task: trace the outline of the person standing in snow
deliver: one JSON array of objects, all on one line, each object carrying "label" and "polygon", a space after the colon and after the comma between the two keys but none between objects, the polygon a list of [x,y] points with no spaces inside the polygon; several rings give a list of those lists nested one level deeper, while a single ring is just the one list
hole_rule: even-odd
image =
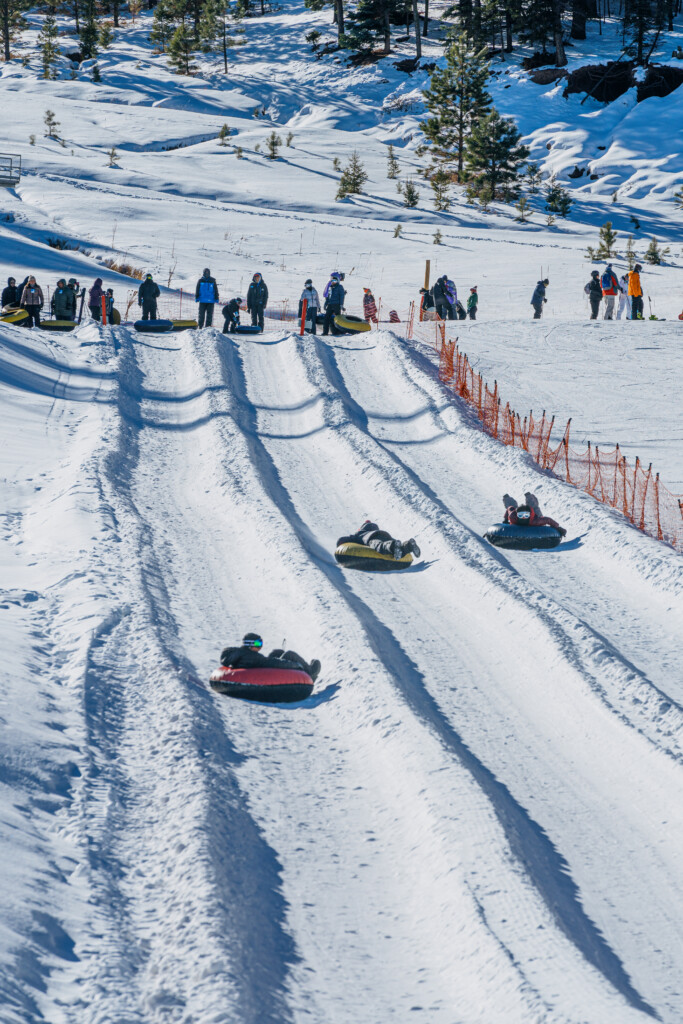
[{"label": "person standing in snow", "polygon": [[325,287],[323,293],[323,298],[326,299],[328,298],[329,292],[335,282],[343,282],[345,275],[342,273],[336,271],[331,273],[330,278]]},{"label": "person standing in snow", "polygon": [[460,318],[457,309],[458,305],[457,290],[454,282],[450,279],[443,277],[446,298],[449,304],[448,313],[448,319],[454,320]]},{"label": "person standing in snow", "polygon": [[434,303],[438,317],[442,320],[451,319],[450,310],[450,303],[447,294],[446,284],[447,280],[445,276],[438,278],[433,287],[432,292]]},{"label": "person standing in snow", "polygon": [[67,284],[65,279],[60,279],[52,296],[51,303],[51,311],[52,315],[56,320],[67,321],[74,321],[76,314],[76,296],[72,289],[68,288]]},{"label": "person standing in snow", "polygon": [[306,325],[310,324],[310,333],[317,334],[317,317],[321,307],[320,299],[317,291],[313,286],[312,279],[307,279],[299,301],[298,312],[299,321],[303,313],[304,302],[306,302]]},{"label": "person standing in snow", "polygon": [[478,305],[478,297],[477,286],[470,289],[470,294],[467,301],[467,312],[471,320],[476,320],[477,309]]},{"label": "person standing in snow", "polygon": [[420,288],[420,320],[433,319],[432,314],[426,317],[427,312],[434,309],[434,300],[430,291],[426,288]]},{"label": "person standing in snow", "polygon": [[370,324],[371,323],[378,324],[378,313],[375,300],[373,294],[369,288],[363,288],[363,315],[366,322]]},{"label": "person standing in snow", "polygon": [[268,298],[268,289],[262,278],[261,274],[257,272],[253,276],[247,295],[247,309],[251,313],[252,325],[254,326],[258,325],[261,331],[264,329],[264,313]]},{"label": "person standing in snow", "polygon": [[616,297],[619,293],[620,286],[611,264],[608,264],[602,276],[601,283],[602,291],[605,301],[604,319],[613,319],[614,309]]},{"label": "person standing in snow", "polygon": [[630,274],[627,270],[621,277],[619,282],[620,288],[619,303],[617,313],[617,319],[622,319],[622,315],[626,309],[625,319],[630,319],[631,315],[631,301],[628,295],[628,287]]},{"label": "person standing in snow", "polygon": [[209,268],[205,268],[202,276],[197,282],[195,294],[195,301],[199,304],[198,317],[198,326],[201,330],[204,326],[211,327],[213,322],[214,304],[219,302],[219,294],[217,284],[215,280],[211,275]]},{"label": "person standing in snow", "polygon": [[104,296],[104,292],[102,288],[102,279],[98,277],[89,291],[88,298],[88,304],[92,318],[97,321],[101,321],[102,317],[102,299]]},{"label": "person standing in snow", "polygon": [[584,293],[588,296],[591,308],[591,315],[590,319],[594,320],[597,319],[600,305],[603,295],[603,293],[598,270],[591,271],[591,278],[584,288]]},{"label": "person standing in snow", "polygon": [[13,307],[19,306],[21,297],[18,289],[16,285],[16,279],[9,276],[7,286],[3,289],[0,304],[2,308]]},{"label": "person standing in snow", "polygon": [[240,324],[239,314],[242,301],[242,297],[235,297],[222,307],[222,311],[224,319],[223,334],[234,333]]},{"label": "person standing in snow", "polygon": [[138,293],[138,303],[142,310],[142,320],[146,321],[158,319],[157,312],[157,299],[160,295],[160,290],[157,284],[153,280],[152,275],[148,273],[139,288]]},{"label": "person standing in snow", "polygon": [[333,274],[330,282],[326,289],[328,295],[325,299],[325,315],[322,334],[327,336],[333,323],[334,316],[340,315],[343,308],[346,294],[338,275]]},{"label": "person standing in snow", "polygon": [[106,311],[108,325],[112,323],[112,317],[114,306],[114,296],[113,289],[110,288],[106,290],[105,295]]},{"label": "person standing in snow", "polygon": [[43,307],[44,301],[42,290],[37,284],[34,276],[29,276],[28,280],[22,292],[21,300],[21,304],[28,314],[28,322],[27,326],[40,326],[40,311]]},{"label": "person standing in snow", "polygon": [[549,284],[549,279],[544,279],[538,281],[530,303],[534,309],[534,319],[541,319],[542,311],[543,304],[547,303],[546,293],[546,289]]},{"label": "person standing in snow", "polygon": [[642,287],[640,277],[642,267],[638,262],[629,276],[628,295],[631,300],[631,319],[636,320],[640,320],[644,319],[643,312],[644,307]]}]

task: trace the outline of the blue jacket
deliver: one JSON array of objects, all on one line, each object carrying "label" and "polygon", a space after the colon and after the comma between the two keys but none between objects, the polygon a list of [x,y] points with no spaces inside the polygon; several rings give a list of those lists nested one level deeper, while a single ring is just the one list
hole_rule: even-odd
[{"label": "blue jacket", "polygon": [[210,303],[216,303],[220,300],[216,280],[212,277],[201,277],[197,283],[195,297],[195,302]]},{"label": "blue jacket", "polygon": [[332,305],[343,306],[345,299],[345,290],[340,283],[336,282],[329,289],[325,302],[325,309]]},{"label": "blue jacket", "polygon": [[545,299],[546,286],[541,279],[537,284],[530,303],[535,306],[540,306]]}]

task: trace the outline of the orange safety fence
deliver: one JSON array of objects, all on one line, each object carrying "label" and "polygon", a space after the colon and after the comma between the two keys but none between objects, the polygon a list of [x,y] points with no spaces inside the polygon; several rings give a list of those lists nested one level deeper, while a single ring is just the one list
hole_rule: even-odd
[{"label": "orange safety fence", "polygon": [[632,467],[617,445],[614,450],[604,451],[588,442],[585,451],[576,451],[569,443],[571,419],[567,423],[561,440],[557,443],[550,440],[556,417],[548,417],[544,410],[540,420],[535,419],[532,412],[523,418],[511,408],[508,401],[503,407],[497,384],[491,389],[478,372],[473,369],[466,354],[459,351],[455,341],[445,341],[443,324],[436,324],[433,336],[440,357],[439,378],[471,408],[475,410],[485,432],[507,445],[518,447],[529,453],[540,467],[622,513],[638,529],[683,551],[683,496],[674,495],[660,481],[658,473],[653,473],[651,464],[645,467],[637,457]]}]

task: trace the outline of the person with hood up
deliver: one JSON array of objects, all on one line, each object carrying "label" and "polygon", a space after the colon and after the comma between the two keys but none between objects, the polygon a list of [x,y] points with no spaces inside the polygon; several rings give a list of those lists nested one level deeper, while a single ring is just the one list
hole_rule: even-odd
[{"label": "person with hood up", "polygon": [[253,276],[247,295],[247,309],[251,313],[252,325],[254,326],[258,325],[261,331],[264,329],[264,314],[268,299],[268,289],[261,275],[258,271]]},{"label": "person with hood up", "polygon": [[566,536],[567,531],[552,518],[542,515],[538,500],[533,493],[525,492],[525,504],[519,505],[511,495],[505,493],[503,500],[505,507],[504,522],[514,525],[539,527],[544,526],[551,526],[558,530],[562,536]]},{"label": "person with hood up", "polygon": [[88,304],[92,318],[97,321],[101,321],[102,317],[102,299],[104,296],[104,292],[102,288],[102,279],[98,277],[89,291],[88,296]]},{"label": "person with hood up", "polygon": [[628,287],[630,274],[627,270],[622,276],[619,281],[620,289],[619,301],[617,313],[617,319],[622,319],[625,310],[625,319],[630,319],[631,315],[631,301],[628,295]]},{"label": "person with hood up", "polygon": [[159,287],[153,280],[152,274],[148,273],[139,288],[138,293],[138,303],[142,310],[142,321],[157,320],[157,299],[160,295],[160,291]]},{"label": "person with hood up", "polygon": [[434,299],[432,293],[426,288],[420,288],[420,320],[428,319],[432,316],[424,316],[427,312],[434,309]]},{"label": "person with hood up", "polygon": [[454,320],[459,319],[457,291],[455,284],[452,280],[444,276],[443,278],[445,293],[448,304],[448,319]]},{"label": "person with hood up", "polygon": [[604,319],[613,319],[614,309],[616,297],[619,294],[620,288],[619,282],[612,268],[612,264],[608,264],[602,276],[601,281],[602,292],[605,299]]},{"label": "person with hood up", "polygon": [[644,307],[642,287],[640,277],[642,266],[637,262],[629,276],[628,291],[628,295],[631,300],[631,319],[636,320],[640,320],[644,319],[643,313]]},{"label": "person with hood up", "polygon": [[112,288],[108,288],[105,293],[105,301],[106,307],[107,321],[110,325],[112,322],[112,318],[114,307],[114,293]]},{"label": "person with hood up", "polygon": [[364,318],[367,323],[378,324],[378,313],[376,303],[373,294],[369,288],[363,288],[363,312]]},{"label": "person with hood up", "polygon": [[209,268],[205,268],[202,276],[197,282],[195,294],[195,301],[199,304],[198,317],[198,326],[201,330],[204,326],[211,327],[213,323],[214,304],[219,302],[219,294],[217,284],[215,280],[211,275]]},{"label": "person with hood up", "polygon": [[447,278],[443,276],[438,278],[433,287],[432,292],[437,315],[441,320],[452,319],[450,303],[447,294]]},{"label": "person with hood up", "polygon": [[603,292],[600,280],[599,272],[596,270],[591,271],[591,278],[584,288],[584,293],[588,296],[591,308],[591,315],[590,319],[594,320],[597,319],[600,305],[603,296]]},{"label": "person with hood up", "polygon": [[530,303],[534,309],[534,319],[540,319],[542,314],[542,306],[547,302],[546,295],[546,289],[549,284],[549,279],[544,279],[538,281]]},{"label": "person with hood up", "polygon": [[299,320],[302,315],[304,302],[306,302],[306,325],[310,324],[310,332],[315,335],[317,332],[317,317],[321,308],[320,298],[317,291],[313,286],[312,279],[307,279],[299,301],[298,314]]},{"label": "person with hood up", "polygon": [[331,272],[330,278],[327,283],[324,289],[323,294],[323,298],[327,300],[329,292],[335,281],[343,282],[345,275],[340,272]]},{"label": "person with hood up", "polygon": [[333,320],[335,316],[340,315],[344,305],[346,293],[337,274],[333,274],[331,280],[326,288],[327,294],[325,300],[325,315],[322,334],[327,337],[333,324]]},{"label": "person with hood up", "polygon": [[21,297],[21,304],[28,314],[28,321],[27,326],[40,326],[40,312],[44,303],[44,298],[41,288],[37,285],[35,277],[31,275],[23,289]]},{"label": "person with hood up", "polygon": [[16,285],[16,279],[9,276],[7,286],[3,289],[0,301],[0,305],[2,309],[9,307],[19,307],[21,295]]},{"label": "person with hood up", "polygon": [[222,311],[224,319],[223,334],[234,333],[240,324],[240,310],[242,301],[242,297],[235,297],[222,307]]},{"label": "person with hood up", "polygon": [[67,321],[74,321],[76,314],[76,297],[72,289],[68,287],[65,279],[60,279],[57,283],[57,287],[52,296],[51,303],[51,311],[52,315],[56,320]]},{"label": "person with hood up", "polygon": [[467,312],[471,320],[475,320],[478,306],[478,295],[477,286],[470,289],[470,294],[467,301]]},{"label": "person with hood up", "polygon": [[416,557],[420,557],[420,549],[413,537],[404,542],[394,539],[388,532],[380,529],[377,524],[366,519],[357,532],[351,535],[342,537],[337,540],[337,547],[343,544],[352,543],[368,547],[382,554],[388,555],[394,559],[399,560],[410,552]]},{"label": "person with hood up", "polygon": [[243,637],[241,646],[227,647],[222,651],[220,661],[224,667],[249,669],[256,668],[295,669],[304,671],[315,682],[320,672],[321,662],[315,658],[310,664],[293,650],[275,649],[266,656],[262,654],[263,640],[257,633],[249,632]]}]

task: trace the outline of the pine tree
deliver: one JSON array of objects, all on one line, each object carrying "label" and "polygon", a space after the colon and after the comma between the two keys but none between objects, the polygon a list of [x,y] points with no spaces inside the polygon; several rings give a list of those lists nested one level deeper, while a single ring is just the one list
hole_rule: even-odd
[{"label": "pine tree", "polygon": [[433,244],[438,245],[442,244],[442,234],[439,228],[434,232],[433,239]]},{"label": "pine tree", "polygon": [[519,216],[514,219],[521,223],[528,223],[529,204],[526,196],[521,196],[516,206]]},{"label": "pine tree", "polygon": [[337,199],[343,199],[348,195],[361,193],[363,186],[367,180],[368,176],[364,169],[357,152],[355,150],[351,156],[347,165],[342,172],[337,193]]},{"label": "pine tree", "polygon": [[2,40],[5,61],[9,61],[11,57],[11,45],[17,33],[27,25],[24,16],[25,11],[31,6],[30,0],[0,0],[0,33]]},{"label": "pine tree", "polygon": [[607,221],[602,225],[599,232],[600,240],[596,253],[598,259],[608,259],[614,256],[615,252],[614,246],[617,238],[617,232],[612,230],[612,222]]},{"label": "pine tree", "polygon": [[648,264],[655,265],[661,265],[664,256],[670,253],[670,248],[660,249],[657,239],[653,236],[647,250],[644,255],[644,259]]},{"label": "pine tree", "polygon": [[434,194],[433,200],[436,211],[445,211],[449,209],[450,205],[450,189],[451,181],[450,177],[442,167],[432,176],[431,184]]},{"label": "pine tree", "polygon": [[402,230],[402,226],[401,224],[397,224],[394,229],[394,233],[393,237],[396,238],[401,236]]},{"label": "pine tree", "polygon": [[96,56],[98,51],[97,46],[99,34],[99,30],[96,18],[95,0],[87,0],[85,12],[85,17],[82,23],[80,33],[80,47],[84,58],[90,59]]},{"label": "pine tree", "polygon": [[514,123],[502,117],[494,108],[488,116],[476,123],[468,139],[466,149],[466,165],[467,175],[473,189],[478,196],[486,186],[490,189],[492,199],[499,198],[505,186],[509,195],[514,189],[518,180],[520,166],[527,158],[529,154],[528,148],[520,144],[521,136]]},{"label": "pine tree", "polygon": [[41,46],[43,69],[43,79],[49,79],[55,78],[54,69],[59,53],[56,43],[58,36],[58,30],[54,10],[50,9],[44,20],[41,30],[38,36],[38,40]]},{"label": "pine tree", "polygon": [[633,235],[630,234],[627,239],[627,244],[625,253],[625,257],[627,261],[629,271],[632,271],[637,257],[633,245]]},{"label": "pine tree", "polygon": [[203,52],[208,53],[213,51],[219,39],[221,27],[222,6],[220,0],[204,0],[201,10],[198,27],[198,41]]},{"label": "pine tree", "polygon": [[535,195],[539,192],[542,181],[542,176],[537,163],[529,163],[526,168],[525,179],[528,189],[530,195]]},{"label": "pine tree", "polygon": [[227,146],[227,140],[230,134],[230,131],[228,126],[225,122],[220,130],[218,138],[220,146]]},{"label": "pine tree", "polygon": [[395,154],[393,145],[389,143],[387,158],[387,178],[392,179],[397,179],[399,172],[399,164]]},{"label": "pine tree", "polygon": [[403,205],[408,208],[412,208],[416,207],[419,201],[419,192],[411,178],[407,180],[404,186],[403,193],[404,201]]},{"label": "pine tree", "polygon": [[383,42],[383,54],[391,53],[391,22],[396,22],[400,11],[406,7],[404,0],[358,0],[357,8],[347,17],[347,30],[340,38],[340,45],[357,51],[372,50],[377,39]]},{"label": "pine tree", "polygon": [[572,202],[570,194],[568,190],[559,185],[556,181],[555,175],[552,174],[546,185],[545,198],[545,208],[548,213],[557,214],[564,218],[566,218],[571,208]]},{"label": "pine tree", "polygon": [[107,151],[107,155],[109,159],[108,167],[114,167],[119,156],[114,146],[111,149]]},{"label": "pine tree", "polygon": [[278,150],[282,143],[281,137],[273,130],[266,140],[266,143],[268,151],[268,157],[270,160],[274,160],[278,159]]},{"label": "pine tree", "polygon": [[419,125],[427,138],[433,162],[440,165],[456,165],[458,182],[463,179],[466,137],[478,122],[489,114],[491,99],[485,88],[489,72],[484,49],[476,52],[471,49],[465,33],[461,33],[448,47],[445,54],[446,67],[433,71],[428,89],[424,92],[425,102],[431,116]]},{"label": "pine tree", "polygon": [[[334,9],[334,22],[337,26],[338,38],[338,44],[341,48],[343,44],[343,39],[345,31],[344,0],[305,0],[305,7],[310,10],[317,11],[322,11],[329,3]],[[238,0],[238,3],[248,3],[248,0]]]},{"label": "pine tree", "polygon": [[103,49],[107,49],[113,41],[114,35],[112,28],[112,22],[106,21],[100,26],[98,39],[100,47]]},{"label": "pine tree", "polygon": [[50,110],[46,110],[44,117],[44,122],[46,130],[43,135],[50,139],[59,140],[59,136],[56,130],[60,127],[60,123],[56,120],[54,113]]},{"label": "pine tree", "polygon": [[177,26],[175,5],[167,0],[160,0],[154,10],[154,18],[150,38],[157,52],[166,53],[169,45]]},{"label": "pine tree", "polygon": [[674,200],[678,209],[683,209],[683,186],[681,186],[678,191],[674,195]]},{"label": "pine tree", "polygon": [[192,60],[193,41],[190,30],[183,23],[175,30],[169,46],[169,62],[175,69],[178,74],[183,75],[192,75],[196,70],[196,66]]}]

